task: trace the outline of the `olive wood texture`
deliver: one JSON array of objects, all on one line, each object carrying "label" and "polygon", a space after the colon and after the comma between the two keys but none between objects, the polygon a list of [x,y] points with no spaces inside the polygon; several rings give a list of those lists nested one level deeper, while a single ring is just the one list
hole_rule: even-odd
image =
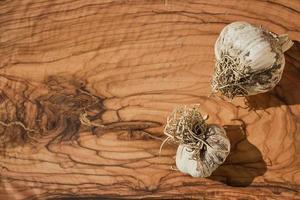
[{"label": "olive wood texture", "polygon": [[[161,1],[57,0],[0,0],[0,196],[0,200],[21,199],[89,199],[118,198],[135,199],[139,198],[160,199],[300,199],[300,42],[300,0],[261,1],[215,0],[181,1],[169,0]],[[296,43],[286,54],[286,65],[282,80],[272,92],[246,98],[238,98],[229,103],[216,96],[210,97],[210,81],[214,64],[214,43],[219,33],[227,23],[243,20],[266,28],[279,34],[287,34]],[[208,178],[193,178],[172,169],[177,145],[170,143],[165,144],[159,156],[160,143],[164,140],[163,127],[169,113],[177,106],[185,104],[199,104],[202,112],[209,115],[208,123],[224,125],[231,142],[231,152],[225,163]]]}]

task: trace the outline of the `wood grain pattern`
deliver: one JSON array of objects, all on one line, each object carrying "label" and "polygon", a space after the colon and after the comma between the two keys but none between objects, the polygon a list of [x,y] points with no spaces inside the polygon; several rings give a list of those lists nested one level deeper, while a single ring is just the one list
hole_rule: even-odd
[{"label": "wood grain pattern", "polygon": [[[300,2],[296,0],[258,1],[217,0],[211,1],[151,1],[33,0],[0,1],[0,175],[0,199],[70,199],[76,197],[80,199],[118,198],[181,199],[300,199],[300,42]],[[245,99],[240,98],[228,103],[216,97],[208,97],[210,90],[210,80],[214,63],[213,46],[219,32],[226,24],[239,20],[244,20],[267,28],[279,34],[287,33],[296,43],[286,56],[287,63],[282,81],[272,92]],[[158,149],[164,137],[162,131],[167,115],[176,105],[200,103],[202,111],[210,115],[209,122],[225,125],[231,142],[231,153],[226,162],[209,179],[193,178],[173,170],[176,145],[167,144],[159,156]],[[93,124],[104,124],[105,126],[88,126],[81,122],[85,113]]]}]

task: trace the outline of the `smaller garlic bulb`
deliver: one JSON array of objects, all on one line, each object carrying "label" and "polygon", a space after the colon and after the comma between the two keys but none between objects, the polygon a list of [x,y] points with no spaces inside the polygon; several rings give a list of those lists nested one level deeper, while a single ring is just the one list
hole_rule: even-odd
[{"label": "smaller garlic bulb", "polygon": [[191,159],[193,152],[189,147],[181,144],[177,149],[176,158],[176,165],[178,169],[182,172],[189,174],[194,177],[206,177],[210,176],[213,171],[215,170],[224,162],[230,151],[230,142],[226,136],[226,132],[222,127],[215,125],[211,125],[208,129],[207,133],[207,138],[203,149],[200,154],[199,159],[195,160]]},{"label": "smaller garlic bulb", "polygon": [[198,107],[195,105],[190,107],[180,107],[174,110],[168,118],[164,133],[172,140],[179,144],[176,155],[176,166],[181,172],[189,174],[194,177],[207,177],[224,162],[230,151],[230,142],[226,135],[225,129],[217,125],[210,125],[206,124],[205,120],[200,113]]},{"label": "smaller garlic bulb", "polygon": [[281,78],[285,63],[285,59],[283,53],[289,49],[293,45],[292,41],[288,39],[287,35],[278,35],[259,27],[254,26],[246,22],[235,22],[226,26],[221,32],[215,44],[215,58],[216,60],[215,69],[211,85],[212,87],[212,92],[219,92],[226,97],[231,99],[237,96],[246,96],[253,95],[269,91],[277,85]]}]

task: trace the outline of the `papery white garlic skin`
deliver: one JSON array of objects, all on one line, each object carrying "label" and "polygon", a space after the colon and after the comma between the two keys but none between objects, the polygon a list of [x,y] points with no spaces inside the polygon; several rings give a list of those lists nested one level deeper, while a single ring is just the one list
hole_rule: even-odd
[{"label": "papery white garlic skin", "polygon": [[198,161],[191,159],[192,153],[187,146],[183,145],[179,145],[177,150],[176,157],[176,167],[182,172],[190,175],[194,177],[206,177],[210,175],[210,173],[204,174],[203,174],[198,170],[197,169],[198,165]]},{"label": "papery white garlic skin", "polygon": [[[225,55],[233,59],[236,63],[234,71],[240,76],[249,79],[250,85],[243,85],[243,87],[248,93],[243,96],[253,95],[271,90],[280,81],[284,67],[285,61],[283,52],[287,50],[293,45],[292,41],[288,39],[286,35],[279,36],[264,29],[252,25],[246,22],[235,22],[226,26],[221,32],[216,42],[214,47],[216,63],[222,63]],[[216,65],[215,70],[215,74],[213,78],[212,89],[215,93],[221,85],[218,86],[214,81],[216,74],[217,69],[220,73],[225,70],[217,68],[220,66]],[[260,74],[259,73],[272,68],[274,68],[271,76]],[[249,77],[250,73],[254,74],[254,73],[258,74],[257,76]],[[269,83],[264,82],[265,78]]]},{"label": "papery white garlic skin", "polygon": [[224,162],[230,151],[230,142],[226,135],[225,131],[222,127],[215,125],[209,125],[207,137],[206,141],[210,146],[212,148],[207,148],[203,153],[203,157],[196,160],[191,159],[193,152],[189,148],[189,147],[183,144],[179,145],[177,150],[176,157],[176,166],[178,170],[182,172],[190,175],[194,177],[207,177],[211,175],[213,171],[214,171]]}]

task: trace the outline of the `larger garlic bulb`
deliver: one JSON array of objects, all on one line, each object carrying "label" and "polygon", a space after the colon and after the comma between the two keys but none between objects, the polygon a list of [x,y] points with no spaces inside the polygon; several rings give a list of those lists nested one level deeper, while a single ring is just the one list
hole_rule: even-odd
[{"label": "larger garlic bulb", "polygon": [[220,34],[215,44],[215,55],[216,63],[212,83],[212,91],[215,92],[219,91],[225,96],[229,98],[233,98],[236,96],[246,96],[266,92],[272,89],[280,81],[284,67],[285,61],[283,53],[291,47],[294,43],[285,35],[279,36],[262,28],[254,26],[246,22],[234,22],[225,27]]}]

